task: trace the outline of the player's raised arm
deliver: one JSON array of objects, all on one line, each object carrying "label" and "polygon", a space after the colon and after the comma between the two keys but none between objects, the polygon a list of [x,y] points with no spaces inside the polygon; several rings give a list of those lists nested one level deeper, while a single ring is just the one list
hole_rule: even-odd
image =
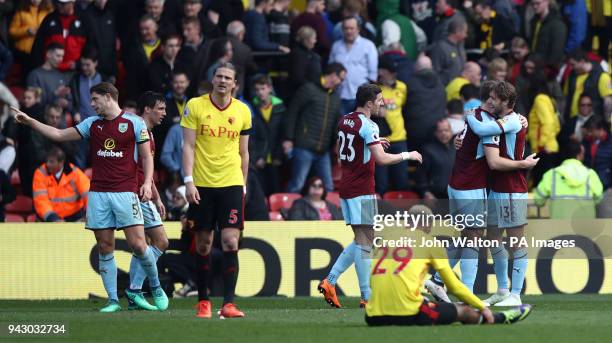
[{"label": "player's raised arm", "polygon": [[486,122],[480,121],[473,115],[466,116],[468,124],[474,133],[481,137],[487,136],[498,135],[504,133],[515,133],[521,130],[523,126],[519,116],[508,116],[494,121],[490,121]]},{"label": "player's raised arm", "polygon": [[390,154],[385,152],[381,144],[374,144],[368,146],[371,152],[374,157],[376,163],[380,165],[391,165],[396,164],[402,161],[409,160],[415,160],[422,164],[422,157],[420,153],[416,151],[406,152],[402,152],[399,154]]},{"label": "player's raised arm", "polygon": [[61,142],[79,140],[82,138],[77,129],[72,127],[64,129],[58,129],[40,122],[33,118],[32,118],[25,113],[16,108],[11,106],[10,108],[14,115],[16,121],[22,125],[26,125],[30,127],[44,136],[49,139],[57,142]]},{"label": "player's raised arm", "polygon": [[494,170],[503,171],[508,171],[520,169],[528,169],[534,167],[540,159],[535,157],[536,155],[535,153],[530,155],[524,160],[513,160],[501,157],[499,154],[499,148],[493,146],[485,145],[484,149],[487,163],[490,169]]}]

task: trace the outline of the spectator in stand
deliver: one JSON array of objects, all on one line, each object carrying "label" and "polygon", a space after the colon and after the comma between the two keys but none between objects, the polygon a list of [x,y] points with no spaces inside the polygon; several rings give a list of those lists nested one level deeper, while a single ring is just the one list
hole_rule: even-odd
[{"label": "spectator in stand", "polygon": [[116,41],[118,37],[117,30],[117,13],[118,2],[114,0],[95,0],[89,5],[85,11],[85,15],[92,24],[98,43],[98,70],[103,74],[107,76],[107,80],[114,83],[118,74]]},{"label": "spectator in stand", "polygon": [[593,168],[597,173],[603,185],[604,192],[605,192],[603,201],[598,206],[598,218],[612,218],[612,139],[610,135],[610,124],[600,116],[593,116],[585,123],[584,127],[586,130],[587,134],[584,140],[586,154],[584,164],[588,167]]},{"label": "spectator in stand", "polygon": [[530,44],[531,52],[537,54],[544,62],[546,66],[554,72],[559,68],[564,59],[564,50],[567,34],[567,28],[556,6],[552,6],[550,0],[533,0],[529,3],[532,5],[535,15],[531,20],[530,24],[531,30]]},{"label": "spectator in stand", "polygon": [[[385,31],[390,26],[396,25],[399,30],[399,37],[404,51],[410,60],[415,60],[418,54],[419,50],[417,46],[417,37],[414,26],[412,24],[410,18],[400,13],[400,0],[383,0],[375,2],[378,13],[377,21],[380,31]],[[362,32],[366,31],[369,32],[368,30],[362,28]],[[367,22],[365,25],[367,29]]]},{"label": "spectator in stand", "polygon": [[273,2],[275,0],[255,0],[255,5],[254,9],[246,11],[243,18],[243,21],[246,28],[245,41],[254,51],[280,51],[284,53],[287,53],[291,50],[286,46],[276,43],[270,40],[268,24],[266,20],[266,17],[272,8]]},{"label": "spectator in stand", "polygon": [[8,44],[9,40],[8,39],[8,29],[10,17],[13,13],[14,7],[13,0],[4,0],[0,2],[0,42],[5,43],[3,44]]},{"label": "spectator in stand", "polygon": [[591,117],[595,115],[593,112],[593,104],[592,99],[587,93],[582,93],[579,98],[578,108],[579,106],[578,114],[576,117],[572,118],[564,124],[558,138],[561,146],[565,146],[570,141],[582,142],[584,137],[583,130],[584,132],[583,126]]},{"label": "spectator in stand", "polygon": [[232,21],[241,20],[244,14],[244,8],[242,0],[211,0],[208,9],[208,15],[212,22],[216,24],[223,33]]},{"label": "spectator in stand", "polygon": [[329,152],[336,141],[336,125],[341,116],[340,107],[340,98],[334,91],[343,81],[346,76],[347,72],[343,65],[336,63],[330,63],[326,68],[319,83],[307,82],[299,88],[292,99],[286,117],[285,140],[283,144],[283,152],[288,156],[292,156],[292,162],[291,175],[287,189],[288,192],[296,193],[302,188],[311,168],[314,167],[315,173],[321,177],[328,191],[333,191],[333,183],[331,173],[331,164]]},{"label": "spectator in stand", "polygon": [[133,100],[138,98],[146,89],[147,84],[143,80],[148,80],[148,67],[152,59],[160,54],[160,40],[158,36],[158,25],[154,18],[149,15],[145,15],[139,19],[139,33],[137,37],[133,37],[123,44],[122,55],[122,59],[124,63],[126,72],[126,93],[127,99]]},{"label": "spectator in stand", "polygon": [[550,93],[547,81],[542,71],[537,71],[530,82],[529,92],[530,101],[533,105],[527,117],[529,122],[527,137],[532,153],[537,153],[540,160],[538,164],[532,169],[532,179],[534,186],[539,183],[544,173],[555,165],[556,156],[559,150],[559,145],[557,141],[557,135],[560,130],[560,123],[557,113],[556,104]]},{"label": "spectator in stand", "polygon": [[377,80],[378,64],[378,56],[376,47],[371,41],[360,36],[358,24],[358,20],[354,17],[346,18],[342,21],[343,33],[343,39],[335,42],[330,53],[329,63],[340,63],[347,69],[346,78],[340,87],[341,109],[342,114],[346,114],[354,110],[356,91],[359,86],[365,83]]},{"label": "spectator in stand", "polygon": [[568,54],[581,47],[586,38],[588,17],[586,5],[587,0],[561,0],[562,6],[562,12],[564,21],[568,24],[568,37],[564,49],[564,53]]},{"label": "spectator in stand", "polygon": [[572,71],[564,86],[564,90],[567,97],[565,113],[565,118],[568,119],[575,117],[578,113],[578,98],[580,94],[585,93],[591,97],[593,105],[593,112],[608,119],[612,113],[612,83],[610,74],[605,72],[600,65],[589,60],[584,51],[578,49],[569,56],[569,63],[572,67]]},{"label": "spectator in stand", "polygon": [[301,192],[302,198],[296,199],[289,210],[287,220],[300,220],[304,221],[309,220],[339,220],[343,219],[342,213],[338,207],[332,203],[326,200],[327,192],[321,178],[317,176],[313,176],[306,182]]},{"label": "spectator in stand", "polygon": [[9,34],[14,46],[13,52],[16,58],[23,66],[25,74],[35,67],[32,63],[30,55],[36,34],[43,20],[53,9],[53,5],[51,0],[20,0],[15,13],[9,27]]},{"label": "spectator in stand", "polygon": [[125,100],[123,107],[122,106],[123,111],[128,113],[137,114],[138,112],[137,106],[137,102],[133,100],[127,100],[126,102]]},{"label": "spectator in stand", "polygon": [[415,63],[415,71],[411,76],[407,83],[407,94],[406,103],[404,111],[404,121],[407,133],[407,142],[410,150],[419,150],[425,143],[429,141],[436,126],[437,121],[445,117],[446,110],[445,109],[446,97],[444,87],[439,78],[432,68],[432,63],[430,58],[424,55],[420,55]]},{"label": "spectator in stand", "polygon": [[[97,116],[97,114],[91,106],[91,99],[90,88],[102,82],[108,81],[108,78],[97,71],[98,61],[97,51],[91,50],[83,52],[79,64],[80,72],[74,75],[70,81],[70,85],[72,100],[72,107],[74,111],[73,120],[76,124],[91,116]],[[79,168],[84,169],[89,165],[88,161],[89,157],[89,147],[88,140],[83,140],[78,146],[74,162]]]},{"label": "spectator in stand", "polygon": [[[447,119],[451,126],[451,130],[452,136],[456,136],[458,134],[462,132],[465,126],[464,112],[464,105],[461,100],[452,100],[447,103],[446,107],[448,116]],[[463,87],[462,86],[462,90],[468,88],[475,87],[472,85],[467,85]]]},{"label": "spectator in stand", "polygon": [[605,59],[609,59],[610,57],[609,51],[610,43],[612,40],[612,2],[604,0],[586,0],[586,4],[588,13],[588,33],[583,48],[586,50],[591,50],[593,46],[593,38],[597,36],[599,43],[598,54]]},{"label": "spectator in stand", "polygon": [[433,69],[437,72],[443,85],[447,85],[453,79],[460,75],[461,71],[467,60],[466,53],[463,44],[467,36],[468,28],[467,22],[463,18],[459,17],[448,22],[448,36],[444,39],[435,42],[430,52],[433,65]]},{"label": "spectator in stand", "polygon": [[269,26],[270,38],[271,41],[280,45],[288,47],[290,46],[290,23],[288,9],[291,2],[290,0],[274,0],[272,8],[269,13],[267,18]]},{"label": "spectator in stand", "polygon": [[487,66],[487,79],[489,80],[502,81],[506,80],[508,68],[508,64],[506,60],[500,57],[492,59]]},{"label": "spectator in stand", "polygon": [[170,85],[172,74],[174,70],[186,70],[186,67],[177,62],[177,58],[179,51],[181,48],[181,37],[177,35],[171,35],[163,38],[161,45],[161,54],[153,58],[148,68],[148,79],[149,81],[148,88],[156,92],[164,93],[170,90]]},{"label": "spectator in stand", "polygon": [[[359,33],[363,37],[374,42],[376,41],[377,32],[375,27],[363,17],[361,15],[364,9],[364,3],[360,0],[343,0],[341,10],[343,19],[351,17],[356,18],[358,22]],[[343,39],[343,35],[342,20],[334,26],[332,37],[332,42],[334,42]],[[397,9],[399,12],[399,7],[397,3]]]},{"label": "spectator in stand", "polygon": [[458,19],[461,21],[466,22],[466,31],[467,29],[467,24],[466,19],[463,13],[457,9],[455,5],[456,1],[454,0],[437,0],[435,7],[435,12],[438,17],[438,20],[435,26],[433,37],[434,38],[430,41],[434,44],[439,41],[443,41],[449,34],[449,28],[450,22]]},{"label": "spectator in stand", "polygon": [[66,161],[66,156],[60,148],[54,146],[48,152],[46,156],[46,162],[38,168],[34,174],[33,183],[33,202],[34,208],[39,220],[46,222],[72,222],[81,220],[84,217],[87,204],[87,195],[89,190],[90,182],[89,178],[76,166]]},{"label": "spectator in stand", "polygon": [[473,110],[481,106],[482,101],[480,99],[480,88],[472,84],[467,84],[462,86],[460,92],[460,98],[463,105],[463,112],[465,113],[469,111]]},{"label": "spectator in stand", "polygon": [[181,180],[184,175],[182,168],[183,135],[182,130],[178,122],[171,127],[166,136],[161,153],[160,160],[162,164],[171,174],[180,176],[179,180]]},{"label": "spectator in stand", "polygon": [[286,108],[282,100],[271,93],[273,92],[272,81],[268,75],[261,75],[253,80],[253,85],[256,96],[252,99],[252,108],[254,109],[253,124],[253,129],[254,133],[250,145],[250,155],[251,159],[254,163],[254,169],[266,196],[271,194],[280,192],[280,167],[282,163],[283,155],[281,140],[282,138],[282,124],[285,119]]},{"label": "spectator in stand", "polygon": [[[46,156],[50,148],[55,145],[60,147],[67,157],[67,161],[73,161],[77,148],[77,144],[74,142],[65,142],[58,144],[45,137],[41,134],[34,131],[32,134],[32,138],[35,154],[30,156],[34,161],[35,165],[40,165],[46,160]],[[62,120],[64,115],[63,109],[56,105],[47,105],[45,108],[44,123],[55,128],[62,129],[66,127]]]},{"label": "spectator in stand", "polygon": [[2,170],[0,170],[0,222],[5,222],[5,213],[4,209],[5,205],[10,203],[14,201],[16,197],[16,192],[15,188],[11,183],[10,177]]},{"label": "spectator in stand", "polygon": [[197,61],[196,56],[204,53],[206,46],[204,37],[202,35],[200,22],[197,18],[187,17],[182,20],[183,43],[176,58],[177,64],[182,65],[185,70],[188,74],[189,78],[193,79],[197,73]]},{"label": "spectator in stand", "polygon": [[[173,7],[168,6],[172,1],[160,0],[145,0],[145,15],[149,15],[154,19],[158,26],[159,30],[158,32],[160,36],[165,36],[169,35],[176,34],[176,24],[175,20],[177,17]],[[172,8],[172,11],[167,10]]]},{"label": "spectator in stand", "polygon": [[71,102],[70,97],[70,88],[68,87],[70,78],[69,74],[62,72],[58,68],[64,58],[64,46],[58,43],[51,43],[47,48],[45,60],[43,65],[31,71],[27,77],[26,84],[29,87],[37,87],[43,90],[42,99],[42,104],[47,105],[52,104],[61,106],[63,109],[68,108]]},{"label": "spectator in stand", "polygon": [[190,81],[186,73],[183,71],[178,70],[172,74],[171,81],[171,89],[165,94],[166,104],[166,115],[162,120],[161,124],[154,127],[152,132],[161,144],[164,142],[169,131],[173,125],[180,122],[181,115],[183,115],[189,97],[187,95],[187,90],[189,89]]},{"label": "spectator in stand", "polygon": [[[188,19],[194,19],[198,22],[201,35],[207,39],[212,39],[217,38],[221,36],[222,32],[216,24],[211,21],[209,17],[203,9],[202,0],[184,0],[183,3],[183,20]],[[181,26],[179,32],[184,32],[185,28],[184,21]]]},{"label": "spectator in stand", "polygon": [[80,12],[75,11],[74,4],[75,0],[58,0],[59,2],[56,10],[48,14],[41,24],[39,29],[36,34],[32,49],[32,57],[35,65],[40,65],[45,56],[44,54],[50,44],[55,43],[62,44],[66,49],[62,62],[57,66],[60,71],[75,70],[83,49],[86,47],[98,49],[97,38],[92,24],[87,16]]},{"label": "spectator in stand", "polygon": [[455,78],[449,82],[445,89],[446,93],[446,102],[456,99],[460,99],[460,91],[463,86],[467,84],[471,84],[477,87],[480,85],[481,77],[481,67],[477,63],[473,62],[468,62],[464,64],[464,65],[460,75]]},{"label": "spectator in stand", "polygon": [[325,0],[308,0],[305,11],[296,17],[291,24],[291,33],[292,37],[295,37],[300,28],[304,26],[311,26],[316,32],[317,42],[315,46],[315,51],[321,56],[323,60],[327,60],[331,47],[330,37],[328,34],[325,21],[323,14],[325,10]]},{"label": "spectator in stand", "polygon": [[233,54],[232,62],[236,68],[236,72],[238,83],[238,95],[241,96],[244,89],[246,75],[256,72],[257,66],[254,61],[251,49],[247,44],[243,43],[245,32],[244,24],[240,21],[236,20],[229,23],[227,27],[227,36],[232,44]]},{"label": "spectator in stand", "polygon": [[303,26],[298,31],[296,35],[296,42],[291,50],[290,57],[289,81],[291,86],[291,89],[296,90],[303,84],[307,82],[317,83],[320,79],[321,75],[321,60],[319,55],[313,50],[317,41],[316,31],[312,28],[308,26]]},{"label": "spectator in stand", "polygon": [[18,101],[4,84],[0,82],[0,170],[2,170],[8,175],[10,175],[10,171],[14,163],[16,155],[15,142],[17,135],[17,129],[13,115],[11,113],[9,106],[18,108],[19,104]]},{"label": "spectator in stand", "polygon": [[402,12],[408,15],[414,22],[420,28],[425,32],[428,42],[433,42],[434,31],[436,26],[436,14],[435,12],[437,0],[403,0],[399,3],[402,7]]},{"label": "spectator in stand", "polygon": [[513,38],[511,42],[510,53],[510,64],[508,81],[517,87],[516,82],[521,70],[523,62],[525,58],[529,53],[529,46],[524,38],[518,36]]},{"label": "spectator in stand", "polygon": [[493,48],[498,51],[501,51],[508,48],[512,39],[515,35],[514,23],[511,18],[494,10],[492,5],[493,1],[491,0],[477,0],[474,8],[474,12],[480,25],[478,30],[476,32],[476,40],[481,49]]},{"label": "spectator in stand", "polygon": [[233,55],[233,47],[231,42],[227,37],[223,37],[213,41],[208,52],[208,57],[205,64],[204,64],[206,72],[206,79],[204,80],[211,82],[214,76],[215,71],[219,65],[224,63],[231,62]]},{"label": "spectator in stand", "polygon": [[434,131],[435,139],[423,146],[423,164],[417,168],[416,179],[417,189],[421,197],[425,199],[448,199],[447,191],[448,181],[450,177],[455,158],[456,151],[451,141],[452,137],[451,125],[447,119],[443,118],[436,123],[436,130]]},{"label": "spectator in stand", "polygon": [[0,82],[3,82],[10,70],[13,63],[13,56],[10,49],[6,48],[0,41]]},{"label": "spectator in stand", "polygon": [[[40,121],[44,121],[44,107],[41,103],[42,89],[35,87],[29,87],[24,92],[23,106],[22,110],[31,117]],[[39,164],[32,158],[17,158],[17,165],[21,182],[21,190],[24,195],[32,197],[32,180],[34,172]],[[32,137],[32,131],[30,127],[20,124],[17,128],[17,156],[35,156],[36,152]]]},{"label": "spectator in stand", "polygon": [[[378,82],[381,88],[385,105],[381,109],[379,113],[383,118],[375,118],[377,123],[380,121],[379,127],[381,130],[380,135],[386,138],[391,143],[386,150],[387,153],[398,154],[403,151],[407,151],[406,134],[404,119],[402,112],[406,101],[406,84],[401,81],[397,80],[397,66],[394,60],[388,56],[384,56],[379,60],[378,73]],[[408,161],[403,161],[397,164],[389,166],[376,165],[375,170],[375,177],[376,193],[383,194],[389,190],[406,190],[408,187],[408,180],[407,175]],[[387,128],[384,133],[382,128]]]},{"label": "spectator in stand", "polygon": [[517,78],[515,84],[517,91],[517,100],[515,106],[515,111],[518,113],[528,113],[532,106],[531,100],[529,96],[529,84],[537,70],[543,70],[544,67],[541,59],[533,54],[529,54],[523,60],[520,73]]}]

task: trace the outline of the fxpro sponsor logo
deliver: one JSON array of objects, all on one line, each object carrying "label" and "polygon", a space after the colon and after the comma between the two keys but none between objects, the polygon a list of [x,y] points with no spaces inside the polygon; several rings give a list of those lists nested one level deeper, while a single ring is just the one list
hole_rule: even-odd
[{"label": "fxpro sponsor logo", "polygon": [[123,158],[124,155],[122,151],[113,151],[116,147],[116,143],[114,139],[110,138],[107,138],[104,142],[104,146],[103,144],[104,150],[100,148],[97,152],[97,155],[104,158]]},{"label": "fxpro sponsor logo", "polygon": [[[220,126],[214,127],[207,124],[204,124],[200,126],[199,134],[206,136],[224,138],[228,138],[233,140],[238,138],[240,136],[240,132],[236,130],[233,130],[224,126]],[[232,118],[230,125],[234,122]]]}]

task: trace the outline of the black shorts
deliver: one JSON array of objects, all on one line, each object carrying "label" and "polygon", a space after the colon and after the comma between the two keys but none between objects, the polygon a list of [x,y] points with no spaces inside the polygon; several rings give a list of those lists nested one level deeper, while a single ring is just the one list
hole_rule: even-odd
[{"label": "black shorts", "polygon": [[186,216],[192,227],[196,231],[211,231],[215,229],[234,228],[243,229],[244,217],[244,201],[243,186],[230,186],[228,187],[215,188],[203,187],[197,187],[200,198],[199,204],[190,204]]},{"label": "black shorts", "polygon": [[425,300],[421,306],[418,314],[410,316],[381,316],[365,317],[366,323],[370,326],[399,325],[420,325],[424,326],[435,325],[443,325],[450,324],[457,321],[457,310],[455,305],[451,303],[439,303],[429,302]]}]

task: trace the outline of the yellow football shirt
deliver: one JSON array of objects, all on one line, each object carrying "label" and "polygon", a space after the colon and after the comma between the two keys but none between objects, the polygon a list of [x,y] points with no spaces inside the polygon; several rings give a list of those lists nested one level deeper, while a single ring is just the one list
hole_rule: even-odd
[{"label": "yellow football shirt", "polygon": [[[583,93],[584,89],[584,84],[589,74],[585,73],[577,76],[576,79],[576,85],[572,100],[570,112],[570,117],[575,117],[578,113],[578,106],[579,96]],[[598,90],[601,97],[612,95],[612,84],[610,74],[603,72],[598,81]]]},{"label": "yellow football shirt", "polygon": [[469,80],[459,76],[454,79],[447,85],[445,90],[446,92],[446,101],[448,102],[451,100],[455,99],[460,100],[460,89],[465,85],[470,83]]},{"label": "yellow football shirt", "polygon": [[[464,286],[455,276],[448,262],[445,250],[439,247],[429,248],[420,246],[423,240],[433,240],[431,236],[420,230],[417,230],[402,236],[414,239],[415,243],[411,247],[377,248],[374,253],[375,258],[372,262],[372,267],[370,283],[371,295],[366,308],[367,316],[411,316],[417,314],[424,298],[421,293],[425,279],[428,274],[430,266],[439,271],[450,291],[468,304],[481,310],[486,306]],[[403,235],[396,234],[399,229],[387,228],[382,232],[387,231],[384,238],[394,240]]]},{"label": "yellow football shirt", "polygon": [[406,140],[406,130],[404,124],[404,120],[402,112],[403,107],[406,101],[407,88],[406,84],[398,80],[393,88],[386,86],[381,86],[384,101],[386,110],[386,114],[385,119],[391,131],[390,136],[386,137],[390,142],[397,142]]},{"label": "yellow football shirt", "polygon": [[152,53],[158,48],[160,44],[160,40],[158,39],[151,45],[152,44],[143,43],[142,45],[148,60],[150,61],[151,59]]},{"label": "yellow football shirt", "polygon": [[216,188],[232,186],[244,185],[239,148],[240,135],[249,135],[252,123],[250,110],[246,104],[233,97],[226,108],[219,108],[212,102],[211,95],[207,94],[192,99],[187,103],[185,111],[181,119],[181,126],[196,131],[196,136],[193,177],[195,186]]}]

